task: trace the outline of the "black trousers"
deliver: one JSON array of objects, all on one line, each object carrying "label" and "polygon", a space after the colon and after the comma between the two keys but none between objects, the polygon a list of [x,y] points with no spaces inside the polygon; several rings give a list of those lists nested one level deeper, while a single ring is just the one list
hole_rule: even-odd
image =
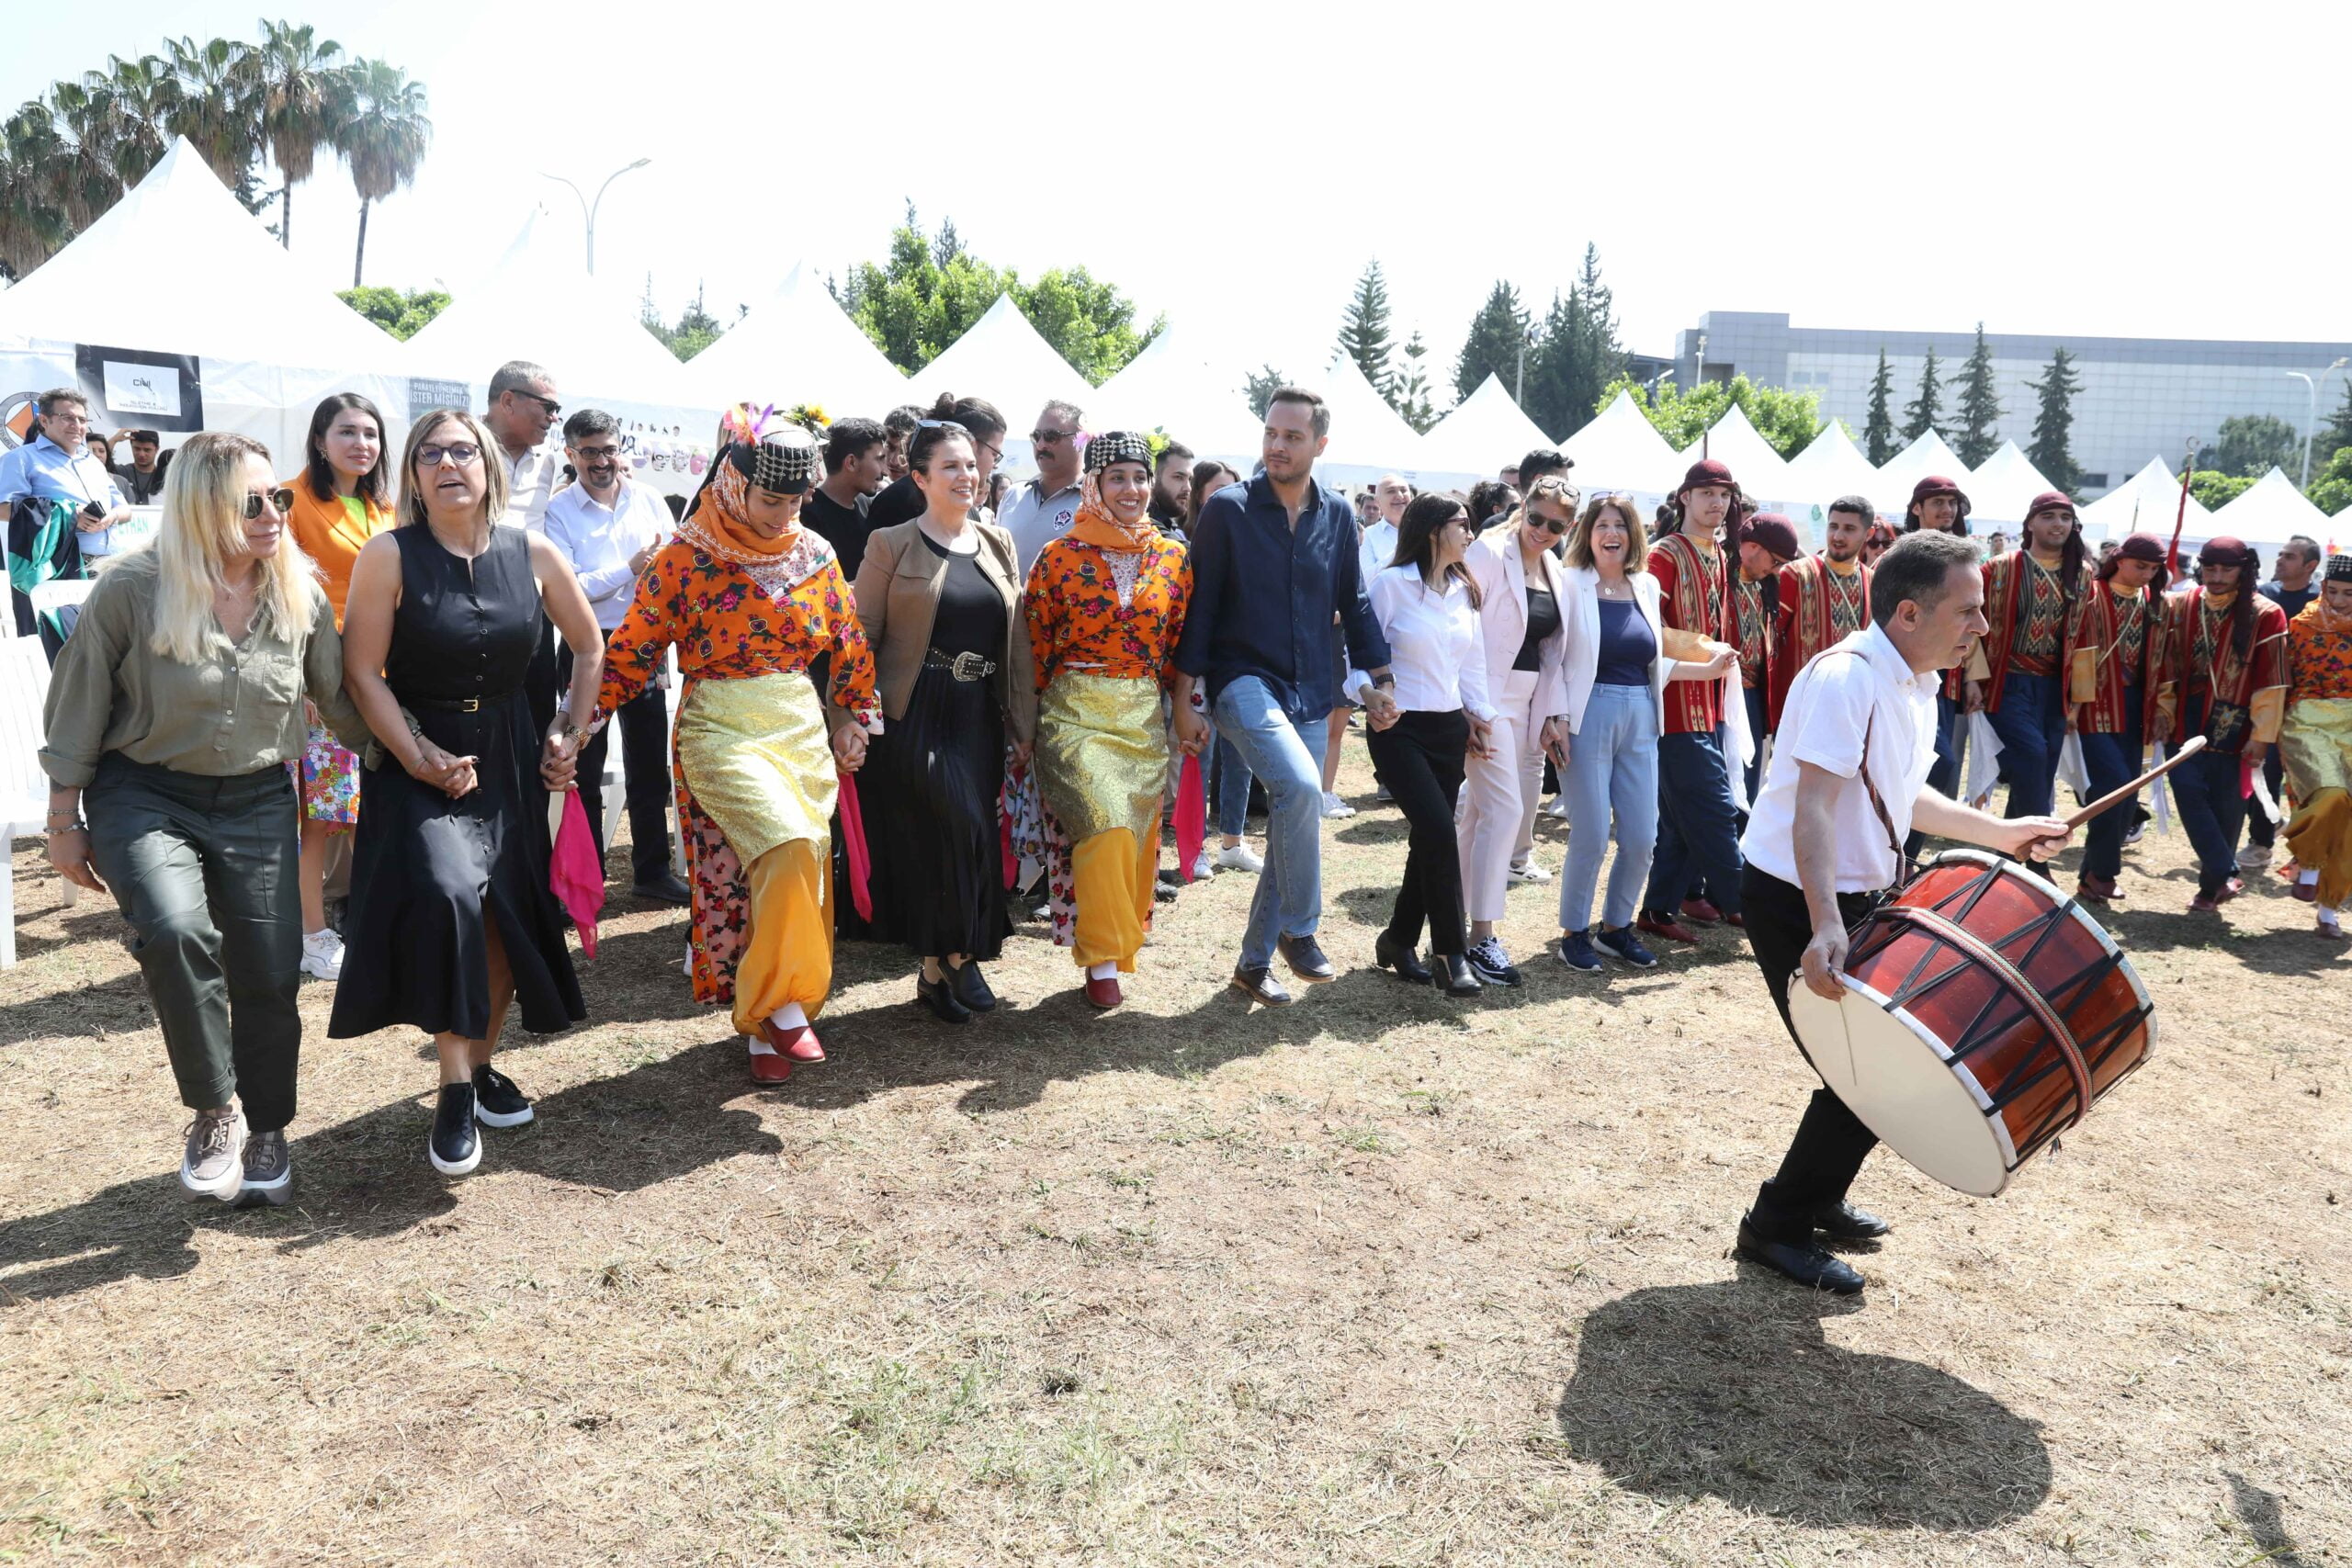
[{"label": "black trousers", "polygon": [[[612,721],[585,744],[578,763],[579,794],[595,841],[600,865],[605,852],[601,779],[614,729],[621,733],[628,810],[632,837],[633,880],[640,884],[657,881],[670,869],[669,808],[671,801],[667,693],[650,683],[639,696],[617,708]],[[572,658],[566,649],[558,657],[557,690],[568,690],[572,672]],[[612,633],[603,634],[608,645]]]},{"label": "black trousers", "polygon": [[1433,953],[1459,956],[1467,945],[1454,808],[1464,776],[1469,730],[1465,714],[1460,709],[1445,712],[1406,711],[1389,729],[1373,731],[1368,743],[1376,776],[1406,817],[1409,828],[1408,856],[1387,933],[1394,941],[1417,948],[1426,922]]},{"label": "black trousers", "polygon": [[[1812,1213],[1842,1201],[1877,1138],[1826,1085],[1815,1090],[1776,1175],[1759,1191],[1753,1221],[1768,1238],[1802,1241],[1810,1237]],[[1803,890],[1750,864],[1744,868],[1742,892],[1747,931],[1752,951],[1783,1023],[1795,1039],[1788,1005],[1789,988],[1812,934],[1812,919]],[[1839,915],[1849,926],[1865,913],[1868,900],[1861,895],[1839,895]]]}]

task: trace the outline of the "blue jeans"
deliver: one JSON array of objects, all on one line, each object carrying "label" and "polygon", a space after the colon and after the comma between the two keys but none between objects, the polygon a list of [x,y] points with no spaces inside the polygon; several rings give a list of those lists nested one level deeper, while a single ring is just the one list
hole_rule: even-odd
[{"label": "blue jeans", "polygon": [[[2125,716],[2122,733],[2108,735],[2086,733],[2081,737],[2087,782],[2094,800],[2129,783],[2141,770],[2143,705],[2139,686],[2125,687]],[[2120,874],[2123,840],[2137,796],[2093,819],[2086,828],[2086,846],[2081,869],[2084,875],[2111,880]]]},{"label": "blue jeans", "polygon": [[1215,795],[1217,828],[1222,835],[1238,839],[1245,833],[1249,800],[1253,775],[1232,741],[1219,733],[1215,743]]},{"label": "blue jeans", "polygon": [[2053,807],[2055,775],[2065,731],[2061,677],[2035,675],[2013,670],[2006,676],[1999,708],[1986,716],[2003,746],[1999,760],[2000,776],[2009,786],[2006,818],[2047,815]]},{"label": "blue jeans", "polygon": [[1712,734],[1668,733],[1659,741],[1659,831],[1645,905],[1653,912],[1671,916],[1688,895],[1695,868],[1709,897],[1724,915],[1739,914],[1743,864],[1737,842],[1736,813],[1724,756],[1724,730],[1720,725]]},{"label": "blue jeans", "polygon": [[1602,926],[1614,930],[1632,924],[1657,841],[1659,802],[1659,739],[1656,701],[1649,686],[1595,684],[1577,732],[1570,741],[1568,771],[1563,784],[1570,812],[1570,845],[1558,900],[1563,931],[1588,930],[1600,864],[1611,836],[1612,815],[1617,850],[1602,909]]},{"label": "blue jeans", "polygon": [[[2240,793],[2241,759],[2235,752],[2222,753],[2208,749],[2180,764],[2168,776],[2181,822],[2200,863],[2199,895],[2209,899],[2220,892],[2236,873],[2234,857],[2248,803]],[[2195,735],[2205,731],[2208,698],[2198,697],[2188,713],[2185,734]]]},{"label": "blue jeans", "polygon": [[1252,774],[1266,786],[1269,804],[1265,869],[1259,878],[1243,938],[1240,967],[1260,968],[1270,965],[1277,936],[1312,936],[1320,921],[1319,839],[1322,807],[1321,770],[1327,735],[1326,715],[1295,721],[1286,714],[1261,679],[1243,675],[1223,688],[1213,702],[1213,717],[1219,735],[1231,742]]}]

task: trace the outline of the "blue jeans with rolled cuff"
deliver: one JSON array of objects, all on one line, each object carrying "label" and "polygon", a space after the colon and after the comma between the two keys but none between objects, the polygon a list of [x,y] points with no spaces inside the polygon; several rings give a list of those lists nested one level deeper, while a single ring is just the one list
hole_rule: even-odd
[{"label": "blue jeans with rolled cuff", "polygon": [[1724,726],[1709,733],[1664,734],[1658,746],[1659,831],[1644,907],[1658,914],[1672,915],[1687,897],[1695,869],[1708,897],[1725,916],[1740,913],[1743,863],[1738,845],[1737,817],[1725,760]]},{"label": "blue jeans with rolled cuff", "polygon": [[1217,734],[1231,741],[1247,768],[1266,788],[1269,805],[1265,866],[1252,898],[1242,943],[1240,967],[1268,967],[1279,936],[1312,936],[1320,923],[1319,833],[1322,818],[1322,761],[1327,738],[1327,718],[1320,715],[1295,723],[1261,678],[1241,675],[1219,691],[1211,708]]}]

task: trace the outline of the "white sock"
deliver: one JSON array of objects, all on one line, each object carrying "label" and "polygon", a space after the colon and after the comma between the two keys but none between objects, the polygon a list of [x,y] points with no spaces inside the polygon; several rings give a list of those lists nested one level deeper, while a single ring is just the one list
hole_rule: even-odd
[{"label": "white sock", "polygon": [[759,1035],[750,1035],[745,1037],[749,1045],[750,1055],[754,1055],[777,1054],[773,1046]]},{"label": "white sock", "polygon": [[1087,974],[1089,980],[1099,980],[1114,978],[1118,972],[1118,966],[1115,961],[1105,961],[1090,965]]},{"label": "white sock", "polygon": [[2319,871],[2313,868],[2302,868],[2299,874],[2299,882],[2305,886],[2315,886],[2319,879]]},{"label": "white sock", "polygon": [[781,1030],[807,1027],[808,1021],[801,1004],[789,1002],[769,1014],[769,1021]]}]

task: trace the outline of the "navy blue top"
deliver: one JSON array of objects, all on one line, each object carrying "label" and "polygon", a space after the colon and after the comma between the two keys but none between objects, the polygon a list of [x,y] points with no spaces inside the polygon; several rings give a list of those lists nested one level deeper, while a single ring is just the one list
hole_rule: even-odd
[{"label": "navy blue top", "polygon": [[1180,671],[1204,680],[1211,702],[1232,680],[1258,676],[1295,723],[1319,718],[1341,704],[1331,640],[1334,612],[1338,615],[1351,665],[1362,671],[1390,664],[1389,648],[1372,613],[1360,569],[1358,535],[1352,510],[1343,496],[1313,481],[1295,530],[1270,481],[1262,475],[1221,490],[1205,502],[1190,544],[1193,589],[1173,660]]},{"label": "navy blue top", "polygon": [[1652,666],[1658,653],[1657,637],[1632,601],[1598,600],[1600,615],[1600,632],[1595,683],[1608,685],[1645,686],[1650,682]]}]

